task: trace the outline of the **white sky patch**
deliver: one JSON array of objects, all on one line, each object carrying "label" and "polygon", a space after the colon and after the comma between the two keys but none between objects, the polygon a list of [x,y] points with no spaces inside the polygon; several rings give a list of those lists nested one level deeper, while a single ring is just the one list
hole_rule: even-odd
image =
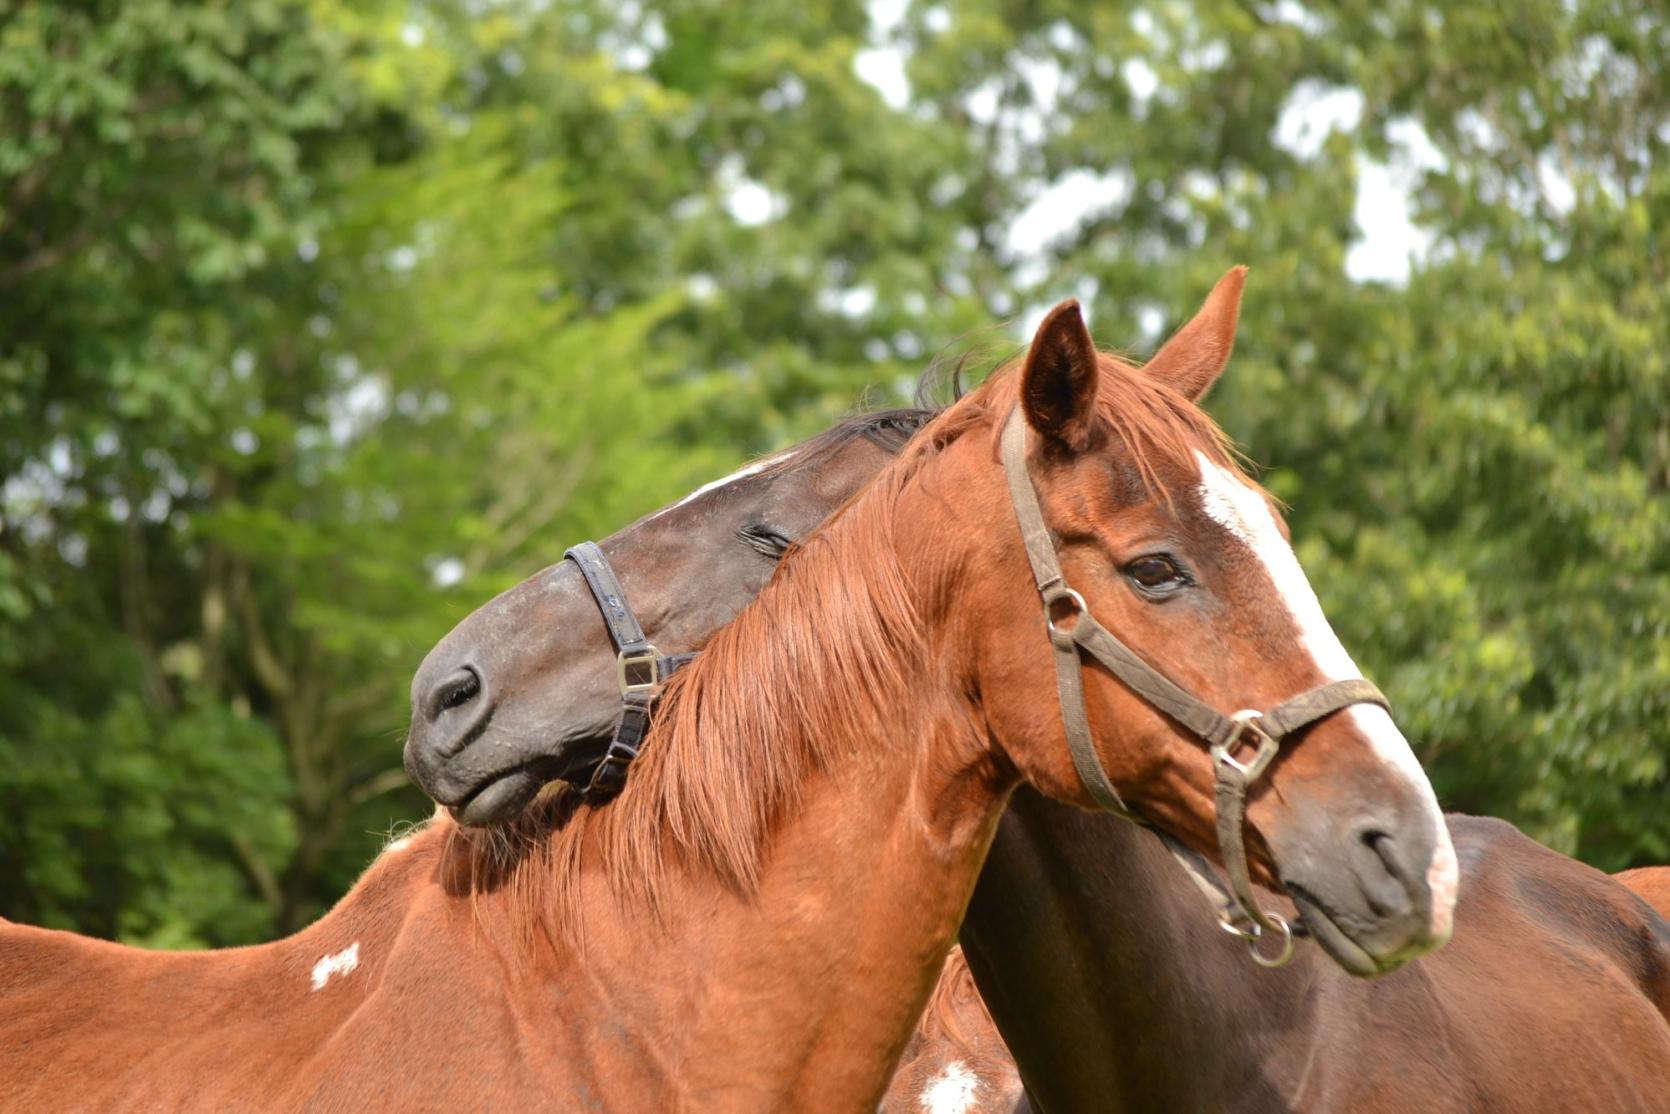
[{"label": "white sky patch", "polygon": [[870,24],[869,46],[855,54],[854,69],[859,79],[874,88],[890,108],[901,111],[910,103],[911,91],[906,71],[906,54],[894,41],[907,13],[909,0],[873,0],[867,5]]},{"label": "white sky patch", "polygon": [[1358,89],[1311,80],[1297,83],[1278,117],[1273,138],[1277,145],[1303,159],[1313,159],[1319,154],[1328,135],[1335,130],[1350,132],[1358,128],[1364,106],[1364,97]]},{"label": "white sky patch", "polygon": [[356,969],[359,963],[359,942],[355,941],[342,951],[324,956],[313,967],[311,973],[311,991],[317,991],[323,988],[332,977],[349,974]]},{"label": "white sky patch", "polygon": [[[1264,495],[1198,451],[1194,452],[1201,475],[1199,493],[1202,511],[1246,545],[1262,565],[1299,631],[1301,642],[1327,681],[1358,679],[1363,676],[1333,630],[1293,550],[1282,535]],[[1426,805],[1439,836],[1426,874],[1433,901],[1434,930],[1446,936],[1451,923],[1457,878],[1456,856],[1432,786],[1401,731],[1382,707],[1358,703],[1344,710],[1377,755],[1408,781]]]},{"label": "white sky patch", "polygon": [[953,1061],[937,1076],[932,1079],[923,1090],[920,1099],[921,1106],[925,1114],[968,1114],[972,1111],[979,1086],[978,1077],[961,1061]]},{"label": "white sky patch", "polygon": [[910,101],[911,91],[905,68],[905,55],[900,48],[892,46],[878,46],[859,51],[854,58],[854,69],[859,79],[874,88],[889,107],[895,110],[903,110]]},{"label": "white sky patch", "polygon": [[1005,234],[1007,249],[1019,256],[1034,253],[1077,231],[1087,219],[1127,202],[1134,191],[1134,182],[1128,171],[1122,169],[1101,173],[1079,168],[1069,171],[1040,190],[1011,223]]},{"label": "white sky patch", "polygon": [[734,155],[729,155],[721,162],[716,175],[718,185],[723,194],[725,208],[737,223],[746,227],[758,226],[782,217],[788,210],[787,200],[762,183],[748,176],[742,160]]}]

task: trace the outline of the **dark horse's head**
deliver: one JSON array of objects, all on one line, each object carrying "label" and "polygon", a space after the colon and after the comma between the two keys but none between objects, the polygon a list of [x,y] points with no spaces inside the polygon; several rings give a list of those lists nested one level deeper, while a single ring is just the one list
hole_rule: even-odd
[{"label": "dark horse's head", "polygon": [[[415,782],[466,825],[495,825],[515,818],[545,783],[562,779],[582,782],[603,756],[621,707],[612,642],[576,563],[564,559],[495,598],[466,618],[429,653],[413,679],[411,727],[404,762]],[[711,483],[600,542],[649,638],[664,655],[696,649],[760,592],[782,554],[873,478],[934,412],[910,408],[851,417],[817,437]]]}]

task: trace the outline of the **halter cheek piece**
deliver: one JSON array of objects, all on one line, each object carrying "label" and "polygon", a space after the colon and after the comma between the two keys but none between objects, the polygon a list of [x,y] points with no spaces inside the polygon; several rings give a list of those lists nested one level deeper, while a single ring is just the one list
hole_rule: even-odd
[{"label": "halter cheek piece", "polygon": [[[1066,582],[1026,464],[1026,426],[1018,405],[1009,415],[1002,437],[1003,466],[1036,584],[1043,601],[1045,623],[1053,651],[1059,699],[1071,757],[1085,789],[1102,809],[1128,820],[1148,826],[1124,804],[1107,775],[1094,748],[1084,700],[1081,653],[1093,657],[1133,691],[1207,744],[1215,774],[1216,835],[1234,899],[1225,893],[1203,857],[1164,832],[1156,832],[1209,898],[1223,901],[1220,917],[1226,930],[1247,940],[1254,959],[1264,966],[1282,966],[1292,955],[1292,930],[1283,917],[1261,909],[1252,890],[1244,845],[1244,816],[1248,789],[1274,760],[1283,739],[1347,707],[1367,702],[1389,709],[1389,703],[1376,686],[1363,679],[1330,682],[1294,697],[1265,712],[1248,709],[1227,717],[1194,697],[1137,655],[1091,616],[1082,596]],[[1276,930],[1283,937],[1277,953],[1267,956],[1258,950],[1263,931]],[[1254,748],[1246,762],[1235,755],[1246,744]]]},{"label": "halter cheek piece", "polygon": [[565,559],[576,562],[600,611],[617,652],[617,678],[620,690],[622,711],[606,753],[586,787],[587,794],[611,795],[623,788],[630,763],[635,759],[649,726],[652,709],[666,680],[697,656],[693,653],[663,655],[650,643],[605,555],[597,544],[588,540],[566,550]]}]

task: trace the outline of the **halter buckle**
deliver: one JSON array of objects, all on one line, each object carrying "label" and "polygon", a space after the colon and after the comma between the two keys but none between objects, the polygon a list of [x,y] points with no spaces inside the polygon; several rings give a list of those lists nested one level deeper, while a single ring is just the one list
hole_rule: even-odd
[{"label": "halter buckle", "polygon": [[621,651],[617,656],[617,675],[620,691],[623,696],[640,693],[653,694],[659,689],[664,680],[661,668],[662,654],[652,645],[647,645],[631,651]]},{"label": "halter buckle", "polygon": [[[1230,717],[1236,725],[1234,732],[1222,743],[1212,745],[1210,750],[1213,760],[1237,771],[1249,782],[1256,779],[1274,758],[1278,745],[1277,740],[1261,728],[1262,713],[1254,709],[1242,709]],[[1243,763],[1234,756],[1233,752],[1251,733],[1256,749],[1251,761]]]}]

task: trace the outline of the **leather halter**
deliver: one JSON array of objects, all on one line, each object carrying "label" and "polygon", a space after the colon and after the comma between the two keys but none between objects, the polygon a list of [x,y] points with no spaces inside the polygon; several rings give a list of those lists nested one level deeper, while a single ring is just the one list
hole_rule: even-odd
[{"label": "leather halter", "polygon": [[[1079,777],[1096,804],[1112,814],[1149,826],[1125,805],[1107,775],[1094,748],[1084,700],[1081,653],[1090,655],[1142,698],[1207,743],[1215,774],[1216,835],[1233,897],[1219,913],[1228,930],[1247,939],[1255,961],[1276,967],[1290,959],[1292,930],[1280,915],[1261,910],[1252,891],[1244,843],[1244,818],[1248,788],[1274,760],[1283,739],[1349,706],[1365,703],[1391,708],[1378,688],[1364,679],[1335,681],[1307,691],[1263,712],[1249,709],[1225,716],[1189,693],[1136,654],[1094,618],[1081,595],[1067,584],[1026,463],[1026,425],[1019,406],[1010,413],[1002,435],[1002,460],[1012,500],[1043,607],[1057,677],[1058,693],[1069,749]],[[1225,896],[1204,858],[1161,831],[1161,838],[1205,892]],[[1270,958],[1258,952],[1258,939],[1267,928],[1281,932],[1281,952]],[[1234,757],[1244,743],[1255,748],[1249,761]],[[1071,611],[1071,626],[1063,626],[1062,607]]]},{"label": "leather halter", "polygon": [[564,556],[577,564],[601,613],[617,653],[617,675],[621,696],[622,711],[607,751],[585,789],[588,794],[611,795],[623,788],[630,763],[635,759],[649,727],[652,708],[666,680],[697,656],[693,653],[663,655],[647,639],[643,629],[627,601],[625,592],[599,545],[587,540],[566,550]]}]

